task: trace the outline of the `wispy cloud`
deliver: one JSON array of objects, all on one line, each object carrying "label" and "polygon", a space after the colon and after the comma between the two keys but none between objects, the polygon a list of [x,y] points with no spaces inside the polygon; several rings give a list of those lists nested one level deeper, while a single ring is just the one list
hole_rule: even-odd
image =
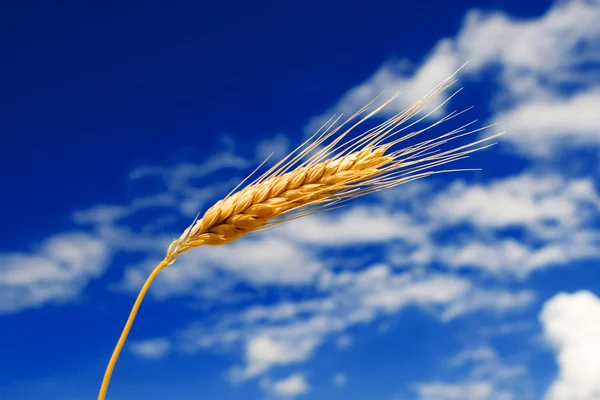
[{"label": "wispy cloud", "polygon": [[310,392],[310,386],[303,374],[297,373],[285,378],[271,382],[267,380],[263,381],[262,386],[274,395],[278,397],[289,398],[295,397]]},{"label": "wispy cloud", "polygon": [[477,400],[482,399],[491,400],[527,399],[532,398],[529,387],[529,371],[523,364],[510,364],[503,362],[494,349],[487,345],[476,345],[476,346],[464,349],[449,360],[448,364],[452,369],[465,371],[460,375],[466,377],[453,381],[436,380],[431,382],[415,384],[414,388],[418,395],[420,400],[446,400],[461,399]]},{"label": "wispy cloud", "polygon": [[139,341],[132,341],[129,345],[130,349],[133,353],[139,357],[143,358],[147,358],[156,359],[164,357],[170,351],[171,347],[170,341],[166,338],[155,338]]},{"label": "wispy cloud", "polygon": [[349,208],[345,213],[332,213],[320,215],[313,218],[300,219],[284,225],[278,230],[278,234],[292,241],[317,246],[346,246],[354,244],[382,243],[396,239],[401,239],[413,242],[423,241],[426,237],[426,226],[419,224],[410,216],[401,210],[395,211],[387,210],[379,206],[366,207],[357,206]]},{"label": "wispy cloud", "polygon": [[250,161],[233,153],[226,152],[224,153],[217,153],[200,164],[186,163],[179,164],[171,168],[159,166],[145,166],[139,167],[130,172],[129,177],[132,181],[147,177],[161,177],[170,192],[178,192],[189,184],[191,180],[205,177],[212,173],[225,168],[242,169],[251,166]]},{"label": "wispy cloud", "polygon": [[267,164],[273,164],[277,162],[287,155],[290,152],[291,148],[289,137],[281,133],[269,138],[262,139],[256,146],[256,160],[259,164],[269,158]]},{"label": "wispy cloud", "polygon": [[335,374],[334,379],[333,377],[333,382],[336,387],[342,387],[346,385],[347,381],[348,380],[346,375],[345,374],[340,372],[340,373]]},{"label": "wispy cloud", "polygon": [[112,225],[119,221],[132,215],[141,210],[164,207],[168,208],[176,205],[176,199],[174,195],[169,193],[160,193],[155,195],[145,196],[134,199],[129,205],[117,205],[101,204],[93,206],[89,209],[78,211],[73,214],[73,219],[77,224],[102,225]]},{"label": "wispy cloud", "polygon": [[80,295],[89,281],[102,275],[109,261],[110,251],[108,247],[96,237],[80,232],[71,232],[53,236],[47,239],[36,249],[30,253],[0,253],[0,313],[11,313],[20,311],[24,309],[37,307],[50,303],[59,304],[72,300]]},{"label": "wispy cloud", "polygon": [[451,384],[439,382],[435,382],[417,385],[416,389],[420,400],[461,400],[465,399],[474,400],[479,400],[492,399],[490,397],[493,393],[493,387],[489,382],[481,381],[467,381],[458,383]]},{"label": "wispy cloud", "polygon": [[600,83],[597,88],[583,91],[571,96],[543,96],[521,102],[518,106],[498,113],[494,119],[497,123],[512,134],[507,135],[505,139],[511,141],[522,153],[529,153],[535,156],[548,157],[558,153],[565,147],[576,145],[582,147],[588,144],[600,142],[600,120],[596,111],[600,102]]}]

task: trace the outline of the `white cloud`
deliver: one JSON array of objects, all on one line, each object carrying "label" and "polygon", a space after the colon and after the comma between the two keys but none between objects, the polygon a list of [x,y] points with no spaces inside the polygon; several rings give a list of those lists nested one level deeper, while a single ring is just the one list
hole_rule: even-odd
[{"label": "white cloud", "polygon": [[286,378],[272,382],[267,382],[264,386],[273,394],[280,397],[289,398],[296,397],[300,395],[308,393],[310,390],[310,386],[303,374],[297,373]]},{"label": "white cloud", "polygon": [[409,215],[401,212],[391,212],[381,207],[366,207],[356,206],[347,209],[342,212],[321,214],[289,222],[277,229],[277,233],[293,241],[318,246],[344,246],[355,244],[383,243],[395,239],[401,239],[412,242],[423,240],[426,233],[423,226],[417,225]]},{"label": "white cloud", "polygon": [[345,374],[341,373],[336,373],[333,379],[333,382],[336,387],[341,387],[345,386],[347,382],[347,378]]},{"label": "white cloud", "polygon": [[600,334],[600,298],[587,291],[582,291],[572,294],[560,293],[546,302],[540,315],[540,320],[543,326],[544,334],[555,350],[559,371],[558,376],[549,389],[546,395],[547,400],[591,400],[600,398]]},{"label": "white cloud", "polygon": [[333,306],[332,302],[326,299],[318,300],[288,301],[283,301],[277,304],[268,306],[256,305],[238,314],[238,318],[246,323],[254,323],[263,322],[274,323],[293,319],[300,316],[322,311],[332,310]]},{"label": "white cloud", "polygon": [[242,169],[249,167],[252,164],[247,160],[230,152],[222,152],[214,155],[200,164],[185,163],[179,164],[173,167],[166,167],[146,166],[135,168],[128,177],[132,180],[137,180],[142,178],[159,176],[164,180],[169,192],[177,192],[188,186],[193,179],[203,178],[219,170],[227,168]]},{"label": "white cloud", "polygon": [[[390,276],[386,270],[385,273],[372,280],[368,278],[364,284],[370,286],[368,290],[364,293],[363,304],[367,306],[366,309],[380,309],[390,312],[394,312],[403,307],[414,302],[426,304],[447,304],[467,293],[470,288],[470,282],[453,277],[435,276],[427,280],[412,282],[405,282],[405,276]],[[382,270],[374,271],[373,269],[368,272],[385,272]],[[362,286],[362,281],[358,286]]]},{"label": "white cloud", "polygon": [[[492,400],[493,399],[502,400],[523,399],[531,397],[528,389],[528,369],[522,364],[507,364],[502,361],[494,349],[487,345],[475,345],[460,352],[450,359],[447,363],[464,378],[450,382],[438,380],[426,383],[421,383],[414,386],[415,391],[419,394],[419,398],[423,400],[480,399]],[[516,397],[514,393],[520,394]]]},{"label": "white cloud", "polygon": [[[73,220],[79,225],[91,225],[99,229],[115,229],[120,224],[125,226],[124,220],[146,210],[161,208],[165,211],[173,211],[170,217],[165,215],[162,219],[163,222],[172,222],[175,215],[182,215],[188,218],[192,218],[202,211],[209,201],[215,201],[219,197],[223,197],[239,183],[240,179],[236,178],[213,184],[209,187],[198,188],[190,184],[188,180],[192,179],[194,173],[201,175],[199,171],[193,172],[193,166],[187,164],[169,168],[161,168],[161,174],[168,176],[178,176],[172,184],[174,188],[169,192],[164,192],[136,198],[126,205],[98,204],[87,209],[78,211],[73,214]],[[156,228],[161,226],[160,216],[152,225]]]},{"label": "white cloud", "polygon": [[353,342],[352,337],[346,334],[344,334],[337,339],[336,343],[336,347],[340,350],[346,350],[351,346]]},{"label": "white cloud", "polygon": [[103,204],[98,204],[88,209],[75,212],[73,216],[74,221],[79,224],[90,224],[109,225],[129,215],[128,207],[124,206]]},{"label": "white cloud", "polygon": [[334,332],[339,332],[348,325],[340,318],[326,313],[316,313],[303,318],[296,318],[286,321],[282,324],[274,325],[242,326],[237,329],[239,337],[245,338],[243,342],[244,352],[244,365],[233,369],[232,374],[233,379],[247,379],[255,377],[264,373],[275,367],[295,364],[305,361],[311,357],[318,346],[322,343],[326,336]]},{"label": "white cloud", "polygon": [[101,241],[94,237],[80,232],[73,232],[53,236],[44,241],[40,248],[30,253],[0,253],[0,313],[13,313],[24,309],[38,307],[48,303],[64,303],[79,296],[89,281],[102,275],[106,266],[109,254],[109,250]]},{"label": "white cloud", "polygon": [[598,208],[600,204],[600,197],[594,188],[593,180],[585,178],[570,180],[563,176],[549,173],[543,175],[525,174],[494,181],[485,185],[479,184],[468,186],[464,183],[458,182],[445,191],[437,195],[429,209],[431,217],[443,223],[469,222],[480,227],[498,228],[523,225],[541,230],[551,231],[550,224],[566,229],[577,226],[585,217],[583,206],[588,205]]},{"label": "white cloud", "polygon": [[599,87],[578,93],[571,97],[565,98],[550,97],[529,100],[522,103],[517,107],[501,112],[495,117],[495,121],[504,129],[511,133],[503,138],[514,144],[519,151],[537,156],[552,156],[570,145],[577,145],[596,144],[600,143],[600,117],[597,112],[600,101],[600,85]]},{"label": "white cloud", "polygon": [[443,320],[449,320],[468,313],[483,310],[490,310],[501,313],[519,312],[532,304],[536,297],[533,291],[525,290],[518,291],[500,290],[472,290],[464,296],[458,299],[447,308],[442,315]]},{"label": "white cloud", "polygon": [[377,330],[378,334],[383,335],[387,334],[391,329],[391,325],[389,322],[385,321],[384,321],[377,326]]},{"label": "white cloud", "polygon": [[491,337],[509,335],[519,333],[523,335],[527,332],[533,330],[534,326],[531,321],[516,321],[514,322],[508,322],[500,324],[495,324],[492,326],[482,327],[478,330],[478,334],[484,337]]},{"label": "white cloud", "polygon": [[150,358],[155,359],[164,357],[171,349],[171,345],[170,341],[166,338],[155,338],[139,341],[132,341],[129,345],[130,349],[133,353],[139,357],[146,358]]},{"label": "white cloud", "polygon": [[493,387],[489,382],[471,381],[452,384],[437,382],[417,385],[416,389],[420,400],[485,400],[490,399],[493,392]]},{"label": "white cloud", "polygon": [[254,377],[277,365],[286,365],[305,360],[311,355],[318,344],[318,340],[307,335],[296,335],[297,340],[296,342],[285,336],[277,337],[274,335],[262,335],[251,338],[246,344],[245,362],[247,366],[241,370],[234,370],[234,378],[245,379]]},{"label": "white cloud", "polygon": [[271,138],[262,139],[257,145],[255,151],[256,155],[256,159],[259,163],[265,161],[269,157],[267,164],[274,164],[285,157],[290,152],[290,142],[288,136],[280,133]]},{"label": "white cloud", "polygon": [[496,275],[502,275],[509,274],[523,280],[533,271],[554,266],[564,266],[573,261],[591,259],[600,257],[600,250],[598,246],[600,236],[597,232],[574,232],[571,236],[566,236],[548,244],[534,247],[512,239],[497,239],[486,242],[474,240],[458,245],[442,245],[434,250],[438,260],[443,260],[447,265],[457,268],[474,268],[481,269]]},{"label": "white cloud", "polygon": [[186,186],[181,189],[181,193],[182,197],[179,203],[178,208],[182,215],[188,218],[193,218],[204,211],[209,207],[213,205],[218,199],[222,198],[238,185],[241,179],[237,178],[233,178],[228,180],[213,183],[208,186],[200,188],[189,185]]},{"label": "white cloud", "polygon": [[471,348],[466,349],[462,351],[453,357],[449,362],[452,366],[460,366],[468,362],[484,362],[496,359],[496,353],[491,347],[482,345]]},{"label": "white cloud", "polygon": [[162,255],[165,250],[174,238],[179,235],[176,233],[160,233],[150,234],[134,230],[128,227],[124,224],[120,225],[116,224],[109,226],[100,226],[96,227],[95,234],[106,246],[115,251],[136,252],[148,253],[153,254],[158,252]]},{"label": "white cloud", "polygon": [[74,221],[79,224],[107,225],[111,225],[120,220],[126,218],[139,211],[146,209],[161,207],[173,207],[176,203],[175,197],[171,194],[167,193],[159,193],[159,194],[136,198],[130,204],[125,206],[102,204],[97,205],[85,210],[79,211],[73,214]]},{"label": "white cloud", "polygon": [[239,241],[226,247],[216,247],[205,249],[199,259],[199,264],[204,263],[219,269],[233,273],[254,284],[276,284],[301,285],[313,282],[316,276],[322,267],[321,263],[309,252],[291,242],[272,237],[263,237],[257,240],[248,239]]}]

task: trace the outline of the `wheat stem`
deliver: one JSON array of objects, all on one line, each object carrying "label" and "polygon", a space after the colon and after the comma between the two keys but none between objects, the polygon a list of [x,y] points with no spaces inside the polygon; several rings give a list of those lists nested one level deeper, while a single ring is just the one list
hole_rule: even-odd
[{"label": "wheat stem", "polygon": [[98,397],[98,400],[105,400],[106,394],[113,370],[120,353],[128,335],[139,308],[147,291],[154,279],[162,269],[169,265],[168,258],[165,258],[152,272],[147,279],[140,291],[134,304],[115,348],[106,369]]}]

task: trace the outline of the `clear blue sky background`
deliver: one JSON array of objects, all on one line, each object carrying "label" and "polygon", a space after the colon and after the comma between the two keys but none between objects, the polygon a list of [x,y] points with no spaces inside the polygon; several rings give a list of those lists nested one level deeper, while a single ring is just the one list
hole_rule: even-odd
[{"label": "clear blue sky background", "polygon": [[469,60],[458,77],[464,90],[446,109],[476,106],[465,120],[496,121],[509,134],[493,149],[476,155],[460,166],[483,167],[483,172],[443,175],[353,203],[350,208],[310,218],[222,249],[196,249],[160,277],[143,306],[109,387],[109,399],[261,399],[297,397],[311,399],[573,399],[579,389],[584,400],[600,397],[599,374],[600,338],[600,171],[598,164],[600,129],[600,28],[600,5],[595,1],[496,1],[479,2],[321,1],[295,2],[16,2],[3,8],[0,18],[1,55],[0,128],[3,144],[0,252],[0,397],[7,399],[87,399],[96,396],[104,369],[141,282],[173,237],[273,151],[277,158],[293,148],[324,117],[353,111],[382,90],[405,89],[397,107],[410,103]]}]

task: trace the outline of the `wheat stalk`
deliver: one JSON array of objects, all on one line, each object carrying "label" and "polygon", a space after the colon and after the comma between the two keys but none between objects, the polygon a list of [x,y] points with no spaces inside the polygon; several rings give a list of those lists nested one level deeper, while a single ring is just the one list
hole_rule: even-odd
[{"label": "wheat stalk", "polygon": [[[431,90],[426,96],[408,108],[392,117],[382,124],[348,140],[342,140],[358,126],[389,104],[397,94],[369,113],[356,121],[373,102],[364,107],[342,124],[337,125],[339,118],[327,122],[318,132],[260,177],[242,189],[236,192],[243,182],[227,196],[208,209],[200,219],[196,219],[169,247],[164,259],[149,276],[138,296],[108,365],[100,391],[98,400],[104,400],[113,369],[143,298],[151,283],[160,271],[175,262],[179,255],[192,248],[204,245],[222,245],[236,240],[249,233],[270,228],[286,221],[337,207],[342,203],[355,198],[447,170],[433,170],[434,167],[464,158],[469,154],[493,145],[487,142],[501,133],[444,151],[441,147],[450,141],[488,128],[469,130],[470,123],[438,137],[396,150],[393,147],[465,112],[451,112],[430,126],[401,136],[400,134],[426,118],[445,104],[456,92],[434,110],[408,125],[408,122],[436,97],[454,83],[450,77]],[[342,131],[342,129],[353,121],[357,122]]]}]

